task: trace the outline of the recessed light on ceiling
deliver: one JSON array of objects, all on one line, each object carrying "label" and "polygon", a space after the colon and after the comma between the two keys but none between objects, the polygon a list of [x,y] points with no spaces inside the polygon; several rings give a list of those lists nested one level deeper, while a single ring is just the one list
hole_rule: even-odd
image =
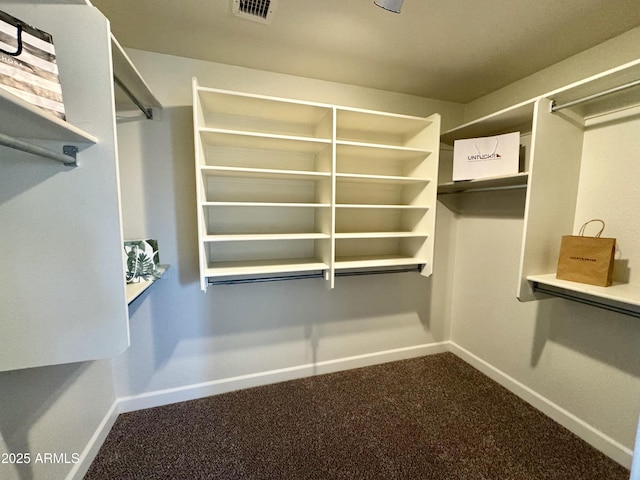
[{"label": "recessed light on ceiling", "polygon": [[243,18],[266,24],[270,23],[272,17],[278,0],[232,0],[232,10],[234,15]]}]

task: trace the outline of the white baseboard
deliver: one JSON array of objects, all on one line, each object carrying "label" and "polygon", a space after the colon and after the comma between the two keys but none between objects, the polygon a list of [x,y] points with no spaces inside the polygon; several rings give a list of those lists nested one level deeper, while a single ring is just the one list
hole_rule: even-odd
[{"label": "white baseboard", "polygon": [[65,480],[82,480],[92,463],[110,431],[120,412],[118,406],[118,401],[116,400],[106,414],[82,452],[78,463],[74,464],[71,470]]},{"label": "white baseboard", "polygon": [[395,349],[337,359],[256,373],[195,384],[120,398],[118,400],[120,412],[127,412],[210,396],[237,390],[328,373],[428,355],[449,351],[448,342],[439,342]]},{"label": "white baseboard", "polygon": [[548,399],[455,343],[449,341],[449,350],[456,355],[536,408],[557,422],[618,463],[627,468],[631,467],[633,451],[616,441]]}]

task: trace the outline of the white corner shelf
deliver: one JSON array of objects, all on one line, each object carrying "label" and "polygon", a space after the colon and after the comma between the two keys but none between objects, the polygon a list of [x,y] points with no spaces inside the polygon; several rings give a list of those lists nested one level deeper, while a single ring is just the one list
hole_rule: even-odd
[{"label": "white corner shelf", "polygon": [[126,293],[127,303],[130,304],[141,295],[148,289],[157,281],[161,278],[170,267],[170,265],[166,264],[162,264],[157,267],[159,272],[160,278],[155,279],[146,281],[142,281],[134,283],[126,283]]},{"label": "white corner shelf", "polygon": [[[537,101],[531,177],[527,199],[518,291],[518,298],[523,301],[540,299],[540,293],[565,298],[634,316],[640,316],[640,286],[634,283],[633,275],[637,265],[636,232],[640,226],[633,216],[623,214],[635,200],[628,195],[637,191],[631,164],[625,163],[628,151],[637,151],[639,138],[633,133],[637,128],[640,99],[640,87],[634,86],[640,78],[640,59],[548,94]],[[631,283],[616,283],[609,287],[599,287],[555,279],[561,236],[575,232],[577,227],[594,216],[605,219],[608,231],[615,237],[625,255],[616,265],[625,265],[630,275]],[[615,172],[606,169],[612,159],[620,159]],[[622,175],[617,172],[629,172]]]},{"label": "white corner shelf", "polygon": [[[620,233],[617,241],[625,243],[631,276],[637,269],[637,254],[633,255],[639,223],[631,216],[619,213],[628,211],[629,203],[634,201],[627,192],[637,191],[633,174],[615,177],[618,183],[606,182],[611,173],[605,170],[612,160],[632,162],[630,153],[638,150],[638,137],[634,133],[640,108],[640,60],[636,60],[449,130],[441,135],[441,143],[453,146],[454,140],[521,131],[521,142],[527,147],[525,140],[530,141],[525,157],[525,172],[514,175],[461,182],[439,181],[438,194],[519,188],[526,188],[523,236],[517,297],[523,302],[556,296],[640,317],[640,285],[616,283],[609,287],[599,287],[555,279],[561,236],[574,232],[576,227],[595,216],[608,218],[607,228]],[[630,164],[616,163],[616,168],[631,170]]]},{"label": "white corner shelf", "polygon": [[451,129],[441,135],[441,142],[446,145],[453,146],[456,140],[497,135],[519,131],[521,136],[521,146],[525,145],[525,155],[521,160],[524,164],[524,170],[515,174],[461,181],[451,181],[452,161],[453,157],[451,155],[449,177],[440,179],[438,187],[438,194],[447,194],[480,191],[488,191],[521,188],[526,188],[528,184],[529,155],[528,138],[532,131],[534,118],[535,100],[529,100]]},{"label": "white corner shelf", "polygon": [[[635,284],[633,277],[637,265],[636,234],[639,225],[633,216],[622,215],[634,201],[628,193],[637,191],[635,181],[629,163],[617,163],[615,169],[630,174],[616,175],[611,170],[611,158],[625,162],[628,152],[638,149],[638,137],[632,133],[637,129],[640,100],[640,59],[618,67],[549,93],[536,100],[532,136],[532,152],[529,185],[526,199],[518,297],[522,302],[555,296],[633,316],[640,317],[640,285]],[[615,283],[607,288],[557,279],[556,272],[561,235],[573,234],[577,227],[594,216],[606,219],[608,231],[616,238],[626,256],[617,261],[615,265],[624,265],[630,275],[630,283]]]}]

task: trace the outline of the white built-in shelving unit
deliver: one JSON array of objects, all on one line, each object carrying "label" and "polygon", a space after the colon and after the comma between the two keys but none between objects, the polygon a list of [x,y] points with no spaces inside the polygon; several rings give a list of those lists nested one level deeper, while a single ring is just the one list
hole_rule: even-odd
[{"label": "white built-in shelving unit", "polygon": [[[443,133],[441,142],[452,145],[455,140],[518,131],[529,137],[525,171],[517,175],[464,182],[442,182],[439,187],[440,193],[457,193],[478,190],[496,190],[521,184],[527,187],[522,250],[517,295],[521,302],[557,296],[640,317],[640,280],[633,275],[640,263],[640,252],[635,247],[640,224],[629,202],[635,202],[633,194],[637,189],[633,155],[640,147],[640,137],[636,134],[640,115],[640,60],[605,72]],[[622,254],[631,256],[617,260],[613,287],[599,287],[555,279],[561,236],[576,232],[582,223],[595,217],[606,219],[608,232],[617,238]]]},{"label": "white built-in shelving unit", "polygon": [[439,115],[423,118],[219,90],[200,86],[195,78],[193,83],[201,286],[204,291],[212,279],[236,276],[255,277],[297,273],[311,275],[319,272],[332,285],[337,270],[422,265],[423,274],[430,275],[433,251],[434,210],[438,161]]},{"label": "white built-in shelving unit", "polygon": [[[551,93],[537,103],[536,126],[539,133],[533,146],[535,159],[531,187],[528,193],[520,274],[519,299],[528,300],[546,295],[560,296],[640,317],[640,279],[635,273],[640,264],[640,250],[636,248],[640,222],[632,207],[637,203],[637,163],[633,154],[640,149],[640,137],[637,133],[640,123],[640,61],[635,61]],[[606,219],[605,235],[617,238],[618,253],[614,271],[614,285],[605,288],[558,280],[555,276],[561,235],[577,232],[581,224],[594,217]]]}]

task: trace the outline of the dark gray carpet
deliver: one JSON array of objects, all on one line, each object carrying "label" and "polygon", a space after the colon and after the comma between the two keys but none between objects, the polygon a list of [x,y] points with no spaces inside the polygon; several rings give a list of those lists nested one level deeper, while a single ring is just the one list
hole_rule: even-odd
[{"label": "dark gray carpet", "polygon": [[452,354],[446,353],[276,384],[120,415],[84,480],[111,479],[296,479],[350,479],[536,480],[551,479],[574,480],[628,480],[629,472]]}]

